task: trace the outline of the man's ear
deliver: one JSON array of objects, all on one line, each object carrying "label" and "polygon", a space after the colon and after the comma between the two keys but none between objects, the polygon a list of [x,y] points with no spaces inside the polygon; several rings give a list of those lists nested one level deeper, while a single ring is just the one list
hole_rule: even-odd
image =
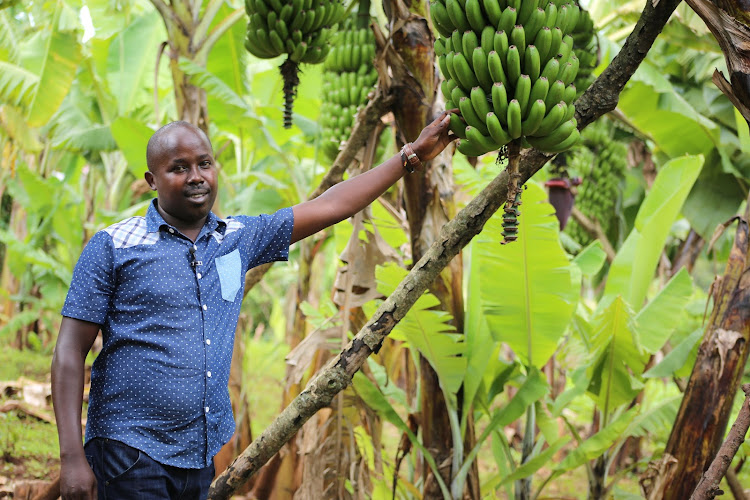
[{"label": "man's ear", "polygon": [[153,173],[147,170],[144,174],[144,177],[146,181],[149,185],[152,191],[157,189],[154,180],[154,178]]}]

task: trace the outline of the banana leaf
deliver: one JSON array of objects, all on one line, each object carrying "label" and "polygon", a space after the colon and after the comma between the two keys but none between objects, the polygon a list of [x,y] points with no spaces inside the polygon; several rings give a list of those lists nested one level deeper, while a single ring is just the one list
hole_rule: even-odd
[{"label": "banana leaf", "polygon": [[472,242],[472,259],[479,259],[479,268],[469,276],[469,280],[478,280],[483,310],[494,340],[506,342],[521,359],[524,365],[542,367],[554,352],[573,313],[578,297],[579,283],[573,283],[571,265],[559,242],[559,224],[554,215],[554,208],[545,201],[546,195],[543,189],[535,184],[529,184],[522,198],[518,240],[508,245],[500,245],[502,229],[502,211],[498,212]]}]

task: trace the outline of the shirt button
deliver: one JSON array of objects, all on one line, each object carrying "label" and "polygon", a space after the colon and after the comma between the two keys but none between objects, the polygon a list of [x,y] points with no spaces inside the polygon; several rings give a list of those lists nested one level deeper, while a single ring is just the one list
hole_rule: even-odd
[{"label": "shirt button", "polygon": [[208,413],[209,412],[209,408],[207,405],[205,408],[205,413]]},{"label": "shirt button", "polygon": [[171,234],[175,234],[173,233],[175,232],[173,228],[169,228],[168,230]]},{"label": "shirt button", "polygon": [[202,307],[202,308],[205,312],[207,309],[207,305],[204,304]]},{"label": "shirt button", "polygon": [[206,344],[209,345],[211,344],[211,340],[210,339],[206,339]]},{"label": "shirt button", "polygon": [[211,373],[209,370],[207,373],[207,377],[211,378],[209,377],[211,377]]},{"label": "shirt button", "polygon": [[197,279],[201,279],[202,278],[202,274],[201,273],[197,273]]}]

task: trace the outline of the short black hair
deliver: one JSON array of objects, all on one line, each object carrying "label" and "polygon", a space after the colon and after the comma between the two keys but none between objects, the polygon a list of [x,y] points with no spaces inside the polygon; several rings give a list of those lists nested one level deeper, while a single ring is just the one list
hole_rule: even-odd
[{"label": "short black hair", "polygon": [[210,140],[203,130],[191,123],[183,120],[179,120],[168,123],[157,130],[150,138],[147,145],[146,154],[147,168],[151,171],[157,156],[160,153],[163,146],[163,139],[166,134],[176,127],[189,129],[201,135],[207,142],[212,151],[213,150],[212,145]]}]

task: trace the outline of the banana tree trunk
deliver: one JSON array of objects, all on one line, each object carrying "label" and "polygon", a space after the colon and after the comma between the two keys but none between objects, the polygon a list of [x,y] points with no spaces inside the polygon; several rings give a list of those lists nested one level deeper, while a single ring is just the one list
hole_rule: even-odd
[{"label": "banana tree trunk", "polygon": [[749,351],[747,347],[750,340],[750,252],[748,222],[750,218],[750,203],[745,213],[739,221],[735,240],[724,275],[715,282],[714,308],[680,407],[678,414],[665,450],[665,457],[669,457],[673,466],[663,468],[660,479],[653,483],[661,486],[648,494],[650,498],[662,498],[672,500],[688,498],[714,457],[722,442],[735,397],[743,375]]},{"label": "banana tree trunk", "polygon": [[189,77],[179,66],[179,59],[185,58],[205,68],[208,56],[216,41],[244,16],[244,8],[238,8],[210,29],[223,2],[219,0],[196,1],[184,0],[170,1],[168,6],[163,0],[150,0],[161,16],[168,34],[167,44],[170,69],[174,85],[176,104],[179,119],[187,121],[207,132],[209,122],[205,90],[191,83]]},{"label": "banana tree trunk", "polygon": [[[750,339],[750,248],[748,244],[748,221],[750,214],[749,207],[739,222],[734,243],[724,275],[714,283],[714,308],[665,451],[669,463],[665,462],[648,497],[670,500],[688,498],[720,447],[748,356],[748,343]],[[729,81],[718,70],[714,72],[713,81],[742,114],[746,121],[750,122],[750,59],[743,49],[750,40],[750,20],[743,2],[736,0],[729,0],[713,3],[706,0],[687,0],[692,9],[702,18],[717,40],[724,54],[729,74]]]},{"label": "banana tree trunk", "polygon": [[[415,141],[422,128],[428,124],[444,105],[437,99],[438,75],[435,68],[434,39],[428,23],[427,2],[412,2],[407,9],[399,0],[390,3],[390,16],[395,23],[404,22],[398,31],[392,33],[393,44],[403,67],[403,71],[394,71],[395,102],[392,109],[399,134],[399,143]],[[452,148],[448,148],[444,153],[425,165],[423,171],[404,177],[404,194],[407,217],[409,224],[412,255],[415,262],[421,258],[432,243],[438,238],[440,229],[454,216],[452,169]],[[451,464],[454,443],[446,404],[437,375],[426,358],[420,358],[421,414],[420,422],[423,444],[433,455],[445,483],[451,484],[451,467],[442,464]],[[441,301],[441,307],[452,315],[457,333],[463,333],[462,261],[460,253],[448,265],[431,285],[430,290]],[[441,495],[428,463],[423,463],[422,476],[425,481],[424,494],[427,499]],[[474,466],[469,476],[468,485],[470,498],[479,498],[478,468]],[[472,424],[463,449],[471,449],[474,444]]]}]

